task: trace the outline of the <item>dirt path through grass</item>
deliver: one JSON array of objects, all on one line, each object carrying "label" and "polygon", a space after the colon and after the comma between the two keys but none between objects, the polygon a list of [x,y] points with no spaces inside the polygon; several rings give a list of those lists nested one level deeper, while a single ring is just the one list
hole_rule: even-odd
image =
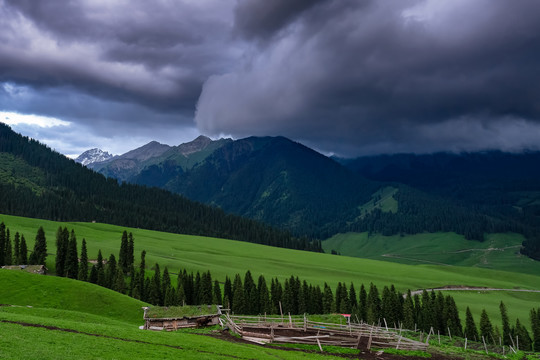
[{"label": "dirt path through grass", "polygon": [[450,285],[442,287],[427,289],[420,289],[413,291],[411,291],[411,295],[420,295],[425,290],[429,292],[434,291],[495,291],[518,292],[540,293],[540,290],[520,289],[503,289],[499,288],[477,287],[472,287],[460,285]]}]

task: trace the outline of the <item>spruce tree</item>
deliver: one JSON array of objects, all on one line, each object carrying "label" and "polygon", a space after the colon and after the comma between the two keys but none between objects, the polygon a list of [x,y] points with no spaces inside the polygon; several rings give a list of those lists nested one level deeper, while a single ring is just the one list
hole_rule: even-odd
[{"label": "spruce tree", "polygon": [[6,228],[5,250],[4,253],[4,261],[5,265],[12,265],[12,245],[10,237],[10,232],[8,228]]},{"label": "spruce tree", "polygon": [[201,304],[208,305],[208,304],[212,304],[213,293],[212,284],[212,279],[210,271],[208,271],[203,273],[201,277],[200,292],[200,296]]},{"label": "spruce tree", "polygon": [[241,278],[239,274],[236,274],[233,284],[233,294],[232,309],[233,313],[238,314],[245,314],[245,295],[243,287]]},{"label": "spruce tree", "polygon": [[451,333],[450,335],[454,336],[463,337],[463,332],[458,310],[454,300],[452,296],[448,295],[445,298],[445,310],[444,308],[446,323],[446,327]]},{"label": "spruce tree", "polygon": [[66,276],[73,279],[77,279],[78,275],[78,260],[77,243],[75,233],[72,229],[68,245],[68,250],[67,252],[65,266]]},{"label": "spruce tree", "polygon": [[128,247],[127,256],[128,264],[128,268],[132,268],[134,264],[134,238],[132,233],[130,232],[128,235]]},{"label": "spruce tree", "polygon": [[163,303],[163,296],[161,292],[162,288],[161,283],[161,275],[160,268],[158,263],[156,263],[154,269],[154,275],[150,284],[149,295],[149,302],[160,307]]},{"label": "spruce tree", "polygon": [[161,281],[161,295],[163,299],[163,304],[164,306],[168,306],[171,304],[165,304],[165,301],[167,293],[170,292],[171,288],[171,281],[168,269],[166,266],[163,271],[163,273]]},{"label": "spruce tree", "polygon": [[389,288],[386,286],[384,286],[381,298],[381,308],[382,316],[386,321],[389,326],[392,327],[392,325],[395,321],[393,314],[392,303],[392,295]]},{"label": "spruce tree", "polygon": [[30,257],[30,263],[34,265],[45,265],[46,263],[47,251],[47,247],[45,233],[43,227],[40,227],[37,232],[35,240],[34,247],[33,251]]},{"label": "spruce tree", "polygon": [[338,285],[336,289],[336,312],[350,314],[351,310],[350,305],[350,301],[348,292],[345,283],[342,283],[338,282]]},{"label": "spruce tree", "polygon": [[105,270],[104,266],[102,253],[100,249],[98,251],[96,267],[97,275],[97,281],[96,283],[101,286],[106,286],[106,281]]},{"label": "spruce tree", "polygon": [[83,237],[81,249],[81,255],[80,259],[78,276],[78,280],[85,281],[87,281],[88,277],[88,261],[87,248],[86,241]]},{"label": "spruce tree", "polygon": [[184,268],[183,277],[183,286],[185,294],[186,302],[187,304],[191,305],[195,304],[195,292],[194,277],[193,273],[191,273],[187,274],[186,270]]},{"label": "spruce tree", "polygon": [[533,308],[530,312],[530,319],[531,323],[532,335],[533,348],[535,352],[540,352],[540,308],[537,309]]},{"label": "spruce tree", "polygon": [[313,309],[309,312],[312,314],[322,314],[323,312],[323,293],[319,285],[313,287],[313,291],[312,295],[313,301]]},{"label": "spruce tree", "polygon": [[20,261],[20,234],[17,232],[16,232],[14,237],[13,252],[13,259],[12,263],[15,265],[17,265],[21,264]]},{"label": "spruce tree", "polygon": [[301,288],[301,296],[299,293],[299,314],[309,313],[308,309],[311,307],[310,304],[314,299],[311,296],[310,286],[308,285],[306,280],[303,280]]},{"label": "spruce tree", "polygon": [[192,296],[192,303],[196,305],[202,304],[200,302],[200,294],[201,280],[201,276],[199,271],[198,270],[195,276],[194,283],[192,289],[193,289]]},{"label": "spruce tree", "polygon": [[19,255],[20,259],[19,264],[23,265],[29,264],[28,256],[28,252],[27,245],[24,235],[21,235],[21,239],[20,246]]},{"label": "spruce tree", "polygon": [[432,326],[434,326],[434,310],[432,302],[428,292],[424,289],[422,293],[421,310],[421,318],[422,320],[421,329],[425,331],[425,332],[429,332]]},{"label": "spruce tree", "polygon": [[98,282],[98,273],[95,265],[93,264],[91,268],[90,273],[88,279],[89,282],[95,284],[99,283]]},{"label": "spruce tree", "polygon": [[145,260],[146,252],[144,249],[141,253],[141,261],[139,265],[138,278],[138,290],[140,297],[140,299],[145,299],[147,290],[145,287],[145,281],[146,275],[145,271],[146,265]]},{"label": "spruce tree", "polygon": [[59,227],[56,233],[56,256],[55,260],[56,270],[56,275],[61,277],[65,276],[66,271],[65,266],[67,255],[69,238],[69,234],[67,228],[61,229],[63,228]]},{"label": "spruce tree", "polygon": [[270,296],[271,294],[272,311],[273,313],[280,314],[280,305],[279,305],[282,301],[283,293],[283,289],[281,284],[277,278],[273,278],[271,281]]},{"label": "spruce tree", "polygon": [[516,343],[519,344],[519,350],[525,351],[529,351],[532,350],[532,341],[528,332],[526,328],[520,323],[519,319],[516,319],[516,323],[514,332],[514,336],[516,339]]},{"label": "spruce tree", "polygon": [[481,314],[479,326],[480,330],[480,337],[482,337],[483,336],[486,342],[493,336],[493,327],[486,311],[483,309]]},{"label": "spruce tree", "polygon": [[351,311],[354,307],[356,309],[358,306],[358,301],[356,291],[352,282],[351,283],[349,289],[349,301],[351,309]]},{"label": "spruce tree", "polygon": [[359,294],[358,311],[360,320],[363,321],[367,321],[367,292],[363,283],[362,282]]},{"label": "spruce tree", "polygon": [[[449,310],[446,305],[444,296],[441,291],[438,291],[434,300],[432,297],[433,317],[433,324],[435,332],[439,331],[442,334],[448,335],[448,328],[447,324],[449,320]],[[451,331],[451,335],[456,335],[452,330]],[[432,295],[435,295],[435,292],[432,292]]]},{"label": "spruce tree", "polygon": [[121,268],[117,266],[114,282],[114,286],[113,284],[112,289],[118,292],[123,293],[125,292],[125,283],[124,274]]},{"label": "spruce tree", "polygon": [[217,279],[216,281],[215,279],[214,283],[212,295],[212,303],[216,305],[223,305],[222,301],[222,297],[221,288]]},{"label": "spruce tree", "polygon": [[270,296],[270,293],[268,289],[266,281],[263,275],[260,275],[258,279],[258,283],[257,288],[258,290],[260,310],[261,313],[266,313],[270,314],[272,312],[272,308]]},{"label": "spruce tree", "polygon": [[178,305],[178,303],[176,295],[176,291],[174,287],[170,285],[169,289],[168,287],[164,296],[164,306],[173,306]]},{"label": "spruce tree", "polygon": [[407,295],[404,302],[403,309],[403,328],[411,330],[414,330],[415,326],[415,318],[414,305],[412,297],[411,292],[412,291],[408,290]]},{"label": "spruce tree", "polygon": [[293,307],[293,296],[294,296],[290,279],[285,279],[284,285],[283,288],[282,305],[282,309],[284,313],[285,314],[289,313],[294,314]]},{"label": "spruce tree", "polygon": [[508,345],[512,345],[511,336],[511,329],[509,319],[507,314],[507,310],[505,304],[501,301],[499,305],[502,323],[502,330],[503,344]]},{"label": "spruce tree", "polygon": [[370,283],[370,289],[367,296],[367,321],[369,324],[373,324],[377,325],[381,319],[381,299],[380,299],[377,287],[372,283]]},{"label": "spruce tree", "polygon": [[128,272],[129,265],[128,256],[128,238],[127,231],[124,230],[121,237],[121,241],[119,253],[118,264],[119,268],[121,268],[124,273]]},{"label": "spruce tree", "polygon": [[108,288],[113,288],[115,279],[116,278],[117,266],[116,258],[114,254],[110,254],[105,271],[105,286]]},{"label": "spruce tree", "polygon": [[325,314],[329,314],[333,312],[335,307],[334,306],[334,297],[330,286],[325,282],[324,286],[323,295],[323,313]]},{"label": "spruce tree", "polygon": [[297,305],[295,314],[305,314],[307,310],[306,305],[304,292],[304,288],[301,284],[298,288],[298,292],[295,293],[297,301]]},{"label": "spruce tree", "polygon": [[223,298],[223,306],[229,309],[231,309],[232,302],[233,296],[232,283],[229,277],[227,276],[226,276],[224,285]]},{"label": "spruce tree", "polygon": [[256,287],[252,276],[250,271],[248,270],[245,274],[243,283],[245,304],[245,310],[244,314],[254,315],[258,313],[258,295]]},{"label": "spruce tree", "polygon": [[184,283],[182,279],[179,277],[181,277],[181,273],[179,273],[179,276],[177,284],[176,295],[176,304],[182,306],[186,304],[186,299],[184,287]]},{"label": "spruce tree", "polygon": [[469,307],[467,307],[466,312],[466,322],[465,327],[464,334],[467,339],[475,341],[479,341],[478,331],[473,317]]}]

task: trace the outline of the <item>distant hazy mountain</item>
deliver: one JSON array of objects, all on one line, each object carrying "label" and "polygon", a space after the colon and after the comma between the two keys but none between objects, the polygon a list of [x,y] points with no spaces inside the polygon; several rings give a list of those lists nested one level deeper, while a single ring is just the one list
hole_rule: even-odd
[{"label": "distant hazy mountain", "polygon": [[106,161],[112,158],[114,156],[109,153],[100,149],[96,148],[85,151],[75,159],[75,161],[82,164],[82,165],[87,166],[93,163]]},{"label": "distant hazy mountain", "polygon": [[109,177],[114,177],[121,181],[129,181],[129,178],[140,171],[144,166],[143,164],[146,160],[156,158],[171,148],[170,146],[159,143],[155,141],[153,141],[139,148],[130,151],[122,155],[100,162],[93,162],[87,166]]},{"label": "distant hazy mountain", "polygon": [[[133,183],[138,183],[139,174],[146,169],[156,164],[169,168],[173,166],[172,171],[175,173],[190,168],[202,160],[210,153],[217,148],[232,140],[229,139],[222,139],[214,141],[204,136],[200,136],[193,141],[175,146],[170,146],[153,141],[141,147],[128,152],[105,161],[89,164],[89,167],[109,177],[115,178],[121,181],[125,181]],[[148,181],[144,184],[155,186],[162,187],[160,182],[156,179],[147,179]]]}]

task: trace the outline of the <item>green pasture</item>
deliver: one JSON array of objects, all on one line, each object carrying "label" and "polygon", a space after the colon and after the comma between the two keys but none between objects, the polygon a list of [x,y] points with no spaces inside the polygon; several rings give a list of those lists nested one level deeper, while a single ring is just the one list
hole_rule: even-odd
[{"label": "green pasture", "polygon": [[[192,332],[157,332],[140,330],[133,324],[116,321],[104,316],[91,316],[75,312],[38,308],[16,307],[0,307],[0,359],[63,359],[68,358],[83,359],[198,359],[337,359],[336,357],[278,350],[264,347],[229,342],[221,339],[218,332],[214,337],[199,335]],[[54,330],[41,327],[22,326],[16,322],[56,327]],[[65,330],[77,331],[71,333]]]},{"label": "green pasture", "polygon": [[398,209],[398,204],[397,200],[393,197],[398,191],[398,189],[390,186],[388,186],[379,190],[373,194],[371,200],[364,204],[359,207],[362,216],[371,212],[376,209],[379,209],[383,212],[389,212],[396,213]]},{"label": "green pasture", "polygon": [[[147,250],[147,266],[158,262],[162,270],[166,265],[171,273],[175,273],[181,268],[190,271],[211,271],[213,278],[223,282],[226,275],[233,277],[237,272],[243,275],[248,268],[256,279],[262,273],[269,282],[271,277],[277,277],[283,281],[292,275],[315,285],[323,285],[326,281],[334,290],[338,282],[355,283],[357,292],[363,282],[367,287],[371,281],[380,288],[393,283],[399,291],[438,287],[449,285],[464,285],[478,287],[540,289],[540,276],[468,266],[410,265],[392,262],[290,250],[236,241],[194,236],[172,234],[138,229],[126,229],[133,232],[135,240],[136,263],[141,250]],[[95,258],[98,249],[102,249],[104,257],[113,252],[117,255],[119,250],[121,234],[125,228],[103,224],[81,223],[62,223],[1,215],[0,221],[4,221],[11,231],[23,232],[29,241],[30,249],[38,227],[43,226],[46,232],[49,251],[48,266],[54,268],[55,234],[58,226],[67,226],[69,230],[74,229],[79,240],[87,239],[90,258]],[[510,314],[521,319],[528,319],[528,313],[531,308],[540,306],[540,293],[532,293],[524,296],[495,292],[480,296],[470,293],[463,295],[453,292],[460,311],[465,312],[466,306],[477,307],[485,306],[490,315],[498,314],[498,303],[507,296],[512,297],[512,303],[507,305]],[[493,322],[498,323],[498,318]]]},{"label": "green pasture", "polygon": [[540,275],[540,262],[531,259],[519,253],[520,247],[524,239],[522,235],[514,233],[502,234],[488,234],[484,242],[466,240],[463,236],[455,233],[427,233],[402,236],[398,235],[388,236],[364,233],[352,233],[338,234],[322,242],[323,249],[328,253],[335,249],[342,255],[414,265],[425,264],[461,266],[510,271],[536,275]]},{"label": "green pasture", "polygon": [[0,304],[5,304],[76,311],[82,313],[104,316],[108,318],[132,324],[138,324],[142,322],[143,313],[141,308],[147,304],[127,296],[90,283],[60,277],[31,274],[21,271],[0,269]]}]

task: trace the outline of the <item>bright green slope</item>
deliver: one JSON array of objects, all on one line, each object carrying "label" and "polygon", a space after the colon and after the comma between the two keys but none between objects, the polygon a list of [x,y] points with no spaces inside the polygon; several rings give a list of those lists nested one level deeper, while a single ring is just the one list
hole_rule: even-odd
[{"label": "bright green slope", "polygon": [[18,271],[0,269],[0,304],[5,304],[67,310],[103,316],[108,318],[133,324],[138,324],[142,322],[142,307],[148,304],[102,287],[88,283],[61,277],[36,275]]},{"label": "bright green slope", "polygon": [[323,249],[327,252],[335,250],[343,255],[396,262],[406,264],[429,264],[463,266],[484,268],[540,275],[540,262],[531,259],[519,253],[521,244],[524,239],[522,235],[513,233],[505,234],[488,234],[484,242],[466,240],[463,236],[453,233],[429,233],[401,236],[384,236],[377,234],[368,237],[368,233],[348,233],[344,234],[338,234],[322,242]]},{"label": "bright green slope", "polygon": [[[459,266],[418,265],[414,266],[390,262],[291,250],[227,240],[156,232],[138,229],[127,229],[134,233],[136,253],[143,249],[147,250],[147,264],[159,263],[162,267],[167,266],[173,272],[185,267],[188,271],[211,271],[214,278],[223,282],[225,275],[233,276],[237,273],[244,274],[247,269],[251,270],[255,278],[262,273],[268,278],[276,276],[283,280],[293,275],[306,280],[310,283],[322,285],[327,281],[334,289],[338,282],[354,283],[358,289],[361,283],[368,285],[371,281],[381,288],[386,285],[394,284],[401,291],[450,285],[482,286],[507,289],[511,288],[540,289],[540,276],[479,268]],[[33,238],[38,226],[44,226],[48,241],[49,253],[54,252],[54,236],[59,225],[74,229],[79,239],[87,238],[90,257],[94,257],[100,247],[105,255],[113,252],[118,253],[121,233],[125,228],[102,224],[80,223],[59,223],[47,221],[7,216],[0,216],[0,220],[5,222],[12,231],[23,231],[27,238]],[[466,306],[476,304],[484,306],[493,319],[498,313],[498,303],[506,296],[513,301],[508,306],[509,312],[520,319],[527,319],[529,310],[540,303],[540,293],[532,293],[525,296],[495,292],[480,296],[474,296],[475,292],[452,292],[460,309],[464,313]],[[54,261],[50,257],[48,262],[51,266]]]},{"label": "bright green slope", "polygon": [[[243,344],[233,343],[220,339],[196,334],[192,331],[158,332],[139,330],[137,325],[142,322],[140,309],[135,311],[128,306],[124,309],[129,322],[118,321],[116,314],[111,316],[105,312],[100,315],[92,315],[84,312],[34,307],[13,307],[1,306],[0,311],[0,359],[7,359],[184,359],[336,359],[335,357],[284,351]],[[50,279],[48,285],[52,288],[63,288],[65,279],[28,274],[23,277],[15,277],[20,287],[33,282],[29,278]],[[94,306],[102,309],[111,307],[121,296],[104,289],[107,294],[98,298],[94,298]],[[70,304],[74,297],[62,291],[54,295],[59,303],[65,304],[69,308],[80,307]],[[20,291],[20,295],[32,300],[35,289],[31,287]],[[48,326],[56,329],[31,326],[23,326],[19,323]],[[135,314],[141,320],[136,324],[131,323],[131,319]],[[80,296],[93,295],[83,291]]]}]

